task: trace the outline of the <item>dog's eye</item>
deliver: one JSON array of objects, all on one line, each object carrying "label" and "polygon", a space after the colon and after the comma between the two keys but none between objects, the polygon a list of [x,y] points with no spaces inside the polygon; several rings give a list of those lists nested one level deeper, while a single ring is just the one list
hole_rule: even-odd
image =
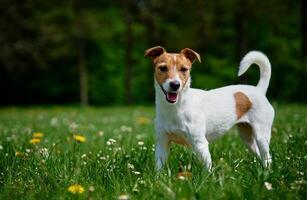
[{"label": "dog's eye", "polygon": [[159,67],[158,67],[161,72],[166,72],[168,70],[167,67],[168,66],[161,66]]},{"label": "dog's eye", "polygon": [[187,69],[189,68],[183,67],[179,70],[182,72],[185,72],[189,70]]}]

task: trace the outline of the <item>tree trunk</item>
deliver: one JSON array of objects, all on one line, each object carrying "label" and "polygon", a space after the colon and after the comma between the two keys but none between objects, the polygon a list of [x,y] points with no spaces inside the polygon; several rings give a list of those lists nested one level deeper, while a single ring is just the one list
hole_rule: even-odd
[{"label": "tree trunk", "polygon": [[[157,35],[156,28],[153,20],[151,15],[147,15],[147,16],[144,21],[144,23],[146,27],[146,37],[147,45],[149,45],[145,48],[150,48],[156,45],[161,43],[160,39]],[[155,96],[155,94],[153,84],[154,83],[153,78],[153,68],[150,64],[146,70],[147,81],[146,86],[148,87],[147,92],[147,97],[149,100],[153,100]],[[150,13],[150,10],[149,11]]]},{"label": "tree trunk", "polygon": [[[303,93],[305,92],[306,94],[307,90],[307,87],[305,83],[305,81],[307,78],[307,0],[301,0],[301,38],[301,46],[302,58],[301,58],[303,70],[302,76],[303,75],[302,79],[302,83],[301,85],[302,89],[297,92],[299,92],[303,91]],[[305,99],[306,101],[306,98]]]},{"label": "tree trunk", "polygon": [[301,25],[302,43],[301,47],[302,49],[302,56],[303,62],[306,62],[307,58],[307,0],[301,0]]},{"label": "tree trunk", "polygon": [[85,43],[84,39],[80,38],[79,42],[78,51],[78,59],[80,83],[80,102],[82,106],[87,106],[88,104],[88,76],[86,63],[85,48]]},{"label": "tree trunk", "polygon": [[88,104],[88,75],[87,70],[85,46],[86,44],[84,32],[84,25],[82,21],[82,6],[80,1],[75,1],[76,24],[77,40],[78,60],[79,77],[80,91],[80,102],[81,106],[87,106]]},{"label": "tree trunk", "polygon": [[125,90],[126,94],[125,95],[126,103],[130,105],[133,101],[132,94],[132,65],[133,67],[132,58],[133,39],[132,26],[132,17],[129,12],[129,9],[127,8],[128,11],[125,13],[126,31],[126,40],[125,59]]}]

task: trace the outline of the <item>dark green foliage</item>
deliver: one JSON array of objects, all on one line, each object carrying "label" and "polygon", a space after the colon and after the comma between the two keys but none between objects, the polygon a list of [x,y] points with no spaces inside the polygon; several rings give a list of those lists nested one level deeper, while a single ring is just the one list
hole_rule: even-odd
[{"label": "dark green foliage", "polygon": [[[260,2],[255,0],[244,1],[240,0],[207,1],[197,0],[192,2],[188,0],[178,1],[173,0],[167,1],[155,0],[151,1],[135,0],[124,1],[120,0],[110,1],[80,1],[76,0],[56,1],[27,0],[21,2],[16,0],[0,2],[0,42],[1,46],[0,65],[0,83],[2,90],[0,105],[15,104],[54,103],[79,103],[79,67],[80,30],[82,31],[82,45],[85,51],[84,55],[88,75],[89,103],[97,105],[102,104],[122,104],[127,102],[127,95],[131,95],[129,102],[140,103],[152,102],[154,94],[153,87],[152,68],[149,60],[143,57],[144,50],[155,45],[162,45],[169,51],[179,52],[183,47],[191,47],[201,54],[203,62],[195,65],[192,72],[193,78],[193,86],[205,89],[209,89],[239,82],[236,75],[239,62],[243,55],[250,50],[259,50],[267,54],[272,64],[273,70],[271,83],[268,95],[276,100],[306,101],[307,58],[303,43],[303,36],[306,32],[306,27],[302,26],[305,15],[301,14],[303,3],[286,0],[279,1],[273,0]],[[254,67],[242,79],[243,83],[254,84],[259,80],[258,68]],[[76,12],[74,5],[81,5],[80,11]],[[82,23],[82,28],[78,29],[77,22]],[[131,30],[131,34],[128,39],[127,30]],[[126,74],[131,70],[131,76]]]}]

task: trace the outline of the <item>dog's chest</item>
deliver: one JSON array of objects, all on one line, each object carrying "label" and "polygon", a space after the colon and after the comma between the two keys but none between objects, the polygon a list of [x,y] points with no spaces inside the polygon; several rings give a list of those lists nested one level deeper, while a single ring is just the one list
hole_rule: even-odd
[{"label": "dog's chest", "polygon": [[189,132],[191,129],[192,124],[191,123],[190,117],[188,114],[180,113],[181,114],[172,115],[165,117],[161,116],[157,116],[156,123],[157,128],[159,133],[161,134],[165,134],[165,135],[170,142],[173,142],[178,144],[187,146],[191,146],[189,139],[190,134]]}]

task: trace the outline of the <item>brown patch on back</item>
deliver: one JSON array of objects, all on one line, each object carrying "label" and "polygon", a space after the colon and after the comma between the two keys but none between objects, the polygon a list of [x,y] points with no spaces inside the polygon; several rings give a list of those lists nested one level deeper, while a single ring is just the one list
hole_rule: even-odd
[{"label": "brown patch on back", "polygon": [[252,103],[249,99],[244,93],[240,92],[236,92],[234,95],[236,104],[236,111],[237,119],[239,119],[248,112],[252,105]]}]

